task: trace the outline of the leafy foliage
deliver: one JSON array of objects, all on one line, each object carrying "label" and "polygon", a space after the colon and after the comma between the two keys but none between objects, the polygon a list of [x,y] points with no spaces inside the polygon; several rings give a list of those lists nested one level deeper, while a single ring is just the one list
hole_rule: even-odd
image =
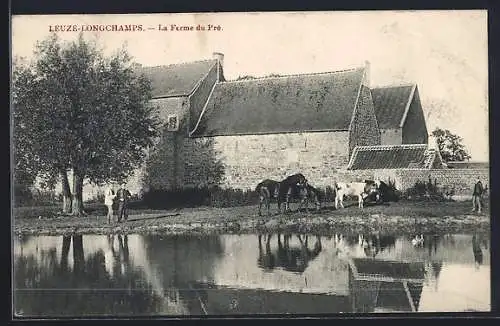
[{"label": "leafy foliage", "polygon": [[245,75],[243,76],[237,76],[239,77],[235,79],[235,81],[244,80],[250,80],[258,78],[250,75]]},{"label": "leafy foliage", "polygon": [[406,190],[405,194],[405,198],[409,200],[426,201],[445,201],[450,200],[451,196],[448,191],[450,190],[438,186],[436,178],[432,182],[430,175],[428,179],[429,180],[425,181],[418,180],[413,187]]},{"label": "leafy foliage", "polygon": [[96,43],[84,39],[82,33],[75,42],[62,43],[55,34],[36,45],[34,60],[30,62],[17,62],[13,69],[12,100],[14,115],[14,135],[16,178],[25,178],[27,182],[34,180],[36,176],[45,176],[48,184],[54,184],[59,176],[69,170],[73,171],[75,176],[81,179],[86,178],[97,184],[111,180],[121,181],[130,175],[136,167],[145,160],[146,150],[158,133],[159,120],[149,103],[151,96],[151,84],[145,77],[136,73],[126,49],[121,49],[109,57],[105,57],[102,51]]},{"label": "leafy foliage", "polygon": [[254,191],[235,189],[225,189],[215,186],[211,187],[190,188],[166,190],[162,189],[152,189],[144,195],[141,204],[146,207],[157,209],[163,209],[204,206],[215,207],[233,207],[253,205],[258,203],[258,194]]},{"label": "leafy foliage", "polygon": [[465,147],[462,143],[463,139],[459,136],[451,133],[448,129],[444,130],[437,127],[432,133],[432,134],[436,139],[439,150],[443,160],[446,162],[453,161],[464,161],[470,159],[471,156],[468,153]]}]

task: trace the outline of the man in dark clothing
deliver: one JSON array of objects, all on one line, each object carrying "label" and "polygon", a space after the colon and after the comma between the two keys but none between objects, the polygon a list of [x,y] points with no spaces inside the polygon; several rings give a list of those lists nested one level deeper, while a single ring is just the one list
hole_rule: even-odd
[{"label": "man in dark clothing", "polygon": [[472,212],[476,211],[476,207],[478,213],[481,213],[482,203],[482,196],[484,192],[484,190],[483,186],[479,178],[474,186],[473,196],[472,201],[473,205]]},{"label": "man in dark clothing", "polygon": [[129,200],[131,196],[130,192],[125,188],[125,184],[122,184],[116,195],[116,199],[118,202],[118,222],[121,222],[123,218],[125,221],[128,219],[128,215],[127,208]]}]

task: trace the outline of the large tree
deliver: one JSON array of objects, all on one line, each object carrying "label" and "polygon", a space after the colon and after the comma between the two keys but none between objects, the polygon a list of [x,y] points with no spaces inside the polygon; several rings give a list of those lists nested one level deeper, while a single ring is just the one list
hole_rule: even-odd
[{"label": "large tree", "polygon": [[452,133],[448,129],[444,130],[439,128],[437,128],[432,132],[432,136],[435,137],[440,153],[442,157],[445,162],[456,161],[464,161],[470,159],[470,156],[462,142],[463,140],[461,137]]},{"label": "large tree", "polygon": [[[74,42],[63,42],[54,34],[37,44],[34,53],[34,59],[27,63],[18,62],[13,66],[12,95],[14,126],[14,159],[19,174],[43,176],[50,184],[60,179],[63,192],[63,212],[78,216],[84,214],[82,197],[83,183],[85,178],[96,184],[112,180],[121,181],[128,177],[145,160],[145,149],[151,145],[158,132],[159,120],[149,102],[151,98],[151,86],[149,80],[135,71],[127,50],[123,48],[106,57],[96,42],[84,40],[82,33]],[[68,179],[69,171],[72,177],[72,188]]]}]

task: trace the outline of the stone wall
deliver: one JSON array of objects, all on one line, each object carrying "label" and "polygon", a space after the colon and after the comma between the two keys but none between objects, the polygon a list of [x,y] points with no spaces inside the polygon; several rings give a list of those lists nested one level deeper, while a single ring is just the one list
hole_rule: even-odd
[{"label": "stone wall", "polygon": [[455,188],[456,195],[467,195],[470,197],[472,194],[472,189],[479,176],[484,186],[489,186],[489,169],[479,169],[475,170],[471,169],[443,169],[421,170],[411,170],[402,170],[398,171],[399,185],[402,189],[406,189],[412,187],[417,180],[426,181],[431,177],[433,183],[435,178],[438,185],[450,188]]},{"label": "stone wall", "polygon": [[187,114],[189,105],[189,101],[187,97],[173,97],[168,98],[152,99],[151,104],[157,106],[159,115],[164,124],[166,123],[169,115],[176,115],[179,120],[179,127],[178,131],[170,131],[164,126],[161,127],[161,137],[156,140],[154,147],[149,150],[148,158],[144,166],[137,170],[136,175],[140,175],[144,179],[136,178],[131,179],[129,187],[138,188],[140,186],[133,183],[143,183],[143,187],[146,192],[151,188],[159,189],[170,188],[175,188],[178,184],[178,168],[180,160],[179,145],[187,134],[187,125],[188,121]]},{"label": "stone wall", "polygon": [[267,178],[280,180],[291,174],[299,172],[303,173],[311,180],[326,180],[339,169],[345,167],[348,162],[348,131],[343,132],[289,133],[263,135],[221,136],[191,139],[184,138],[183,150],[186,154],[183,172],[184,186],[197,186],[212,182],[220,177],[220,183],[222,187],[245,189],[252,189],[261,181]]},{"label": "stone wall", "polygon": [[181,119],[188,111],[189,104],[189,100],[186,96],[176,97],[160,98],[152,99],[149,104],[157,108],[156,112],[163,121],[166,122],[169,115],[176,115]]},{"label": "stone wall", "polygon": [[433,183],[436,180],[438,187],[455,188],[456,195],[470,197],[472,193],[472,188],[479,176],[483,184],[489,186],[489,169],[403,169],[392,170],[364,170],[348,171],[352,178],[361,180],[366,179],[379,179],[385,182],[394,181],[398,190],[404,191],[414,186],[417,181],[422,181],[427,182],[430,176]]},{"label": "stone wall", "polygon": [[402,143],[402,132],[400,128],[396,129],[381,129],[381,145],[401,145]]},{"label": "stone wall", "polygon": [[422,110],[418,89],[416,88],[406,119],[402,132],[402,140],[404,144],[428,144],[428,132],[426,127],[426,123],[424,114]]},{"label": "stone wall", "polygon": [[380,133],[374,109],[373,101],[371,95],[370,89],[362,85],[358,101],[350,131],[351,135],[349,142],[349,153],[351,153],[355,146],[380,145],[381,142]]}]

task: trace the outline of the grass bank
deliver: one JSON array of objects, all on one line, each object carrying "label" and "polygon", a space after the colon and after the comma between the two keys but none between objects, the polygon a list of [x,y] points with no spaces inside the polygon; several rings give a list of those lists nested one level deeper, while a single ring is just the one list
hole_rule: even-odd
[{"label": "grass bank", "polygon": [[490,224],[490,216],[488,207],[480,214],[471,212],[470,202],[402,202],[371,206],[360,209],[352,203],[344,209],[335,210],[331,203],[326,205],[319,211],[297,211],[297,205],[291,204],[292,212],[288,214],[277,214],[276,204],[271,207],[271,216],[259,217],[257,205],[226,208],[201,207],[170,210],[130,209],[128,222],[107,224],[104,205],[95,204],[87,206],[88,216],[75,218],[57,215],[58,206],[29,207],[16,208],[14,211],[13,232],[18,235],[25,234],[63,235],[68,234],[110,234],[147,233],[244,233],[267,232],[291,232],[325,234],[340,232],[357,232],[410,233],[430,233],[489,232]]}]

